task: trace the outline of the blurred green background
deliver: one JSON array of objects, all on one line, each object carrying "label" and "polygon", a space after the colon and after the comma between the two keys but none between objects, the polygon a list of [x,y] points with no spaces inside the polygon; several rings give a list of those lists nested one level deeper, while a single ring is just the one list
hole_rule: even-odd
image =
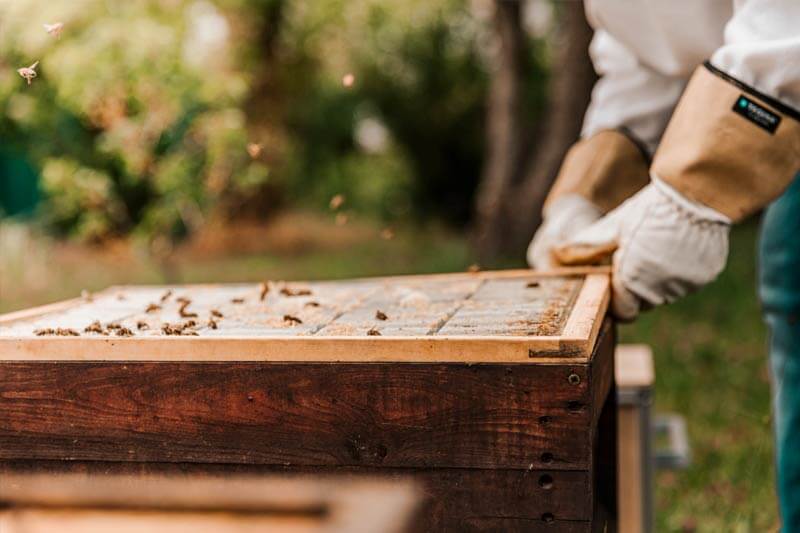
[{"label": "blurred green background", "polygon": [[[118,283],[327,278],[403,273],[459,271],[480,260],[483,267],[523,267],[524,245],[487,254],[474,237],[484,222],[476,208],[485,178],[498,74],[498,22],[491,0],[139,0],[0,0],[0,311],[23,308]],[[621,327],[623,341],[650,343],[657,357],[656,411],[677,411],[687,417],[695,461],[687,471],[660,473],[657,478],[658,531],[777,531],[765,337],[754,289],[756,222],[735,229],[730,265],[718,281],[682,302],[646,314],[637,323]],[[528,0],[513,14],[525,40],[515,93],[531,153],[536,151],[538,130],[547,130],[550,80],[565,68],[557,56],[577,27],[569,29],[570,3]],[[29,87],[15,70],[36,61],[38,74]],[[44,32],[43,23],[64,22],[59,38]],[[534,221],[535,213],[516,214]]]}]

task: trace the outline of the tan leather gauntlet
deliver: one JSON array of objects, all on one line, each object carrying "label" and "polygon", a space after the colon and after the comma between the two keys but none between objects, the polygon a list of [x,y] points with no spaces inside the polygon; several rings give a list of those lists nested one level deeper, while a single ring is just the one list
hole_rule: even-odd
[{"label": "tan leather gauntlet", "polygon": [[579,141],[569,150],[563,162],[556,180],[545,202],[545,206],[558,198],[568,194],[577,194],[587,199],[604,213],[610,211],[647,184],[649,180],[647,157],[641,148],[625,134],[615,130],[603,130],[590,137]]},{"label": "tan leather gauntlet", "polygon": [[692,200],[699,202],[727,216],[733,221],[738,221],[759,210],[780,195],[800,169],[800,113],[793,109],[741,83],[707,63],[697,69],[690,81],[672,117],[654,158],[651,172]]}]

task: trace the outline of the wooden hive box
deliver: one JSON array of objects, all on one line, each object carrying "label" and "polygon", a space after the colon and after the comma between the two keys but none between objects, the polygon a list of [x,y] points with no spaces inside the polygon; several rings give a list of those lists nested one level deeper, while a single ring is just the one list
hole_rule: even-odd
[{"label": "wooden hive box", "polygon": [[6,469],[116,472],[277,472],[410,477],[422,485],[426,496],[418,531],[613,531],[615,527],[616,428],[613,361],[614,331],[605,316],[609,294],[609,277],[602,273],[537,274],[527,270],[290,284],[112,288],[92,297],[0,316],[0,459]]}]

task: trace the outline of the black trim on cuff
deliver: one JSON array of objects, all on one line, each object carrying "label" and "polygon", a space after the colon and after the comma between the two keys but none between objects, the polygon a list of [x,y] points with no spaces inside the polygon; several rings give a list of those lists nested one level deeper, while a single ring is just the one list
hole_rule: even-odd
[{"label": "black trim on cuff", "polygon": [[715,67],[707,59],[703,64],[711,73],[742,90],[758,98],[770,106],[784,114],[800,122],[800,111],[782,102],[771,96],[767,95],[762,92],[735,78],[723,71]]}]

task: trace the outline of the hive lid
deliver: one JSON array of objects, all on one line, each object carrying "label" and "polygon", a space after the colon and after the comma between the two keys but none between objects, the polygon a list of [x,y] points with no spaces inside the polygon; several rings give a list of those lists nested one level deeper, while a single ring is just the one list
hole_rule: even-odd
[{"label": "hive lid", "polygon": [[609,277],[604,269],[574,269],[543,273],[526,270],[356,279],[337,281],[246,284],[112,287],[87,298],[81,298],[0,316],[0,360],[32,360],[272,361],[537,362],[568,359],[585,360],[589,357],[609,301]]}]

